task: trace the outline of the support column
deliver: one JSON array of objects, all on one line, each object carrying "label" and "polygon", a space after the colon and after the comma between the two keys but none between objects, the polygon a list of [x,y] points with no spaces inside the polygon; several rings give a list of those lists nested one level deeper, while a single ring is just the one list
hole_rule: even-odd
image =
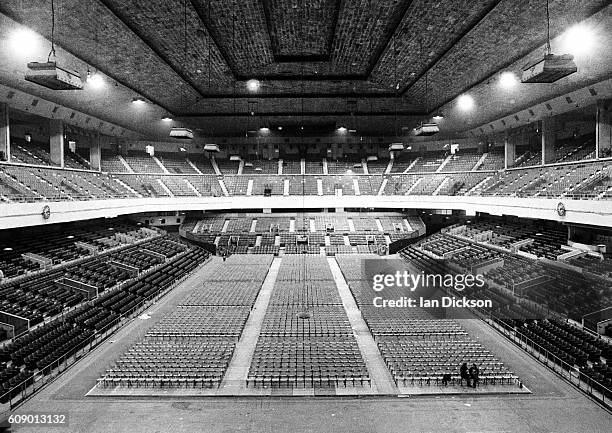
[{"label": "support column", "polygon": [[52,163],[64,168],[64,128],[63,121],[59,119],[50,119],[49,123],[50,141],[50,155]]},{"label": "support column", "polygon": [[609,100],[598,100],[597,104],[596,125],[596,158],[604,157],[608,157],[612,156],[612,100],[608,99]]},{"label": "support column", "polygon": [[0,103],[0,151],[4,156],[3,160],[10,161],[10,130],[9,113],[9,109],[8,104],[4,103]]},{"label": "support column", "polygon": [[556,131],[556,119],[552,117],[544,118],[541,122],[541,132],[542,154],[542,164],[546,164],[555,162],[556,157],[555,153]]},{"label": "support column", "polygon": [[513,167],[516,159],[516,142],[515,138],[510,136],[506,135],[504,140],[505,156],[505,169]]},{"label": "support column", "polygon": [[89,160],[91,167],[97,170],[101,170],[101,146],[99,133],[95,136],[91,142],[89,150]]}]

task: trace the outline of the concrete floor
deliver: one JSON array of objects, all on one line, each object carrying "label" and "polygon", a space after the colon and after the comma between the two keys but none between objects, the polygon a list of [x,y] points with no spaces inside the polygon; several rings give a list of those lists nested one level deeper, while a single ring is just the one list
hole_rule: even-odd
[{"label": "concrete floor", "polygon": [[188,397],[184,396],[150,397],[85,397],[102,372],[166,313],[172,310],[183,296],[199,284],[202,277],[214,271],[220,263],[215,258],[146,312],[152,316],[148,320],[135,319],[116,334],[18,409],[15,413],[68,413],[68,425],[61,427],[19,426],[17,432],[76,432],[83,433],[106,432],[258,432],[484,432],[608,432],[612,430],[612,415],[603,409],[504,338],[483,322],[473,319],[462,319],[462,326],[514,371],[531,391],[530,395],[457,395],[405,397],[275,397]]}]

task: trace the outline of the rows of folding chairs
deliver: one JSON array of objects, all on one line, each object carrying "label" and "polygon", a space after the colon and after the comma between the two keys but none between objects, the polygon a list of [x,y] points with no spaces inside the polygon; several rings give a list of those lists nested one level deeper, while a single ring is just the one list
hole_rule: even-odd
[{"label": "rows of folding chairs", "polygon": [[283,281],[283,282],[275,286],[269,304],[272,306],[278,305],[291,306],[312,306],[335,305],[343,305],[334,281],[320,281],[314,282],[310,281],[296,282]]},{"label": "rows of folding chairs", "polygon": [[306,388],[360,386],[370,385],[370,379],[342,303],[327,261],[324,257],[309,257],[307,261],[302,257],[285,257],[282,261],[249,370],[247,386],[261,387]]},{"label": "rows of folding chairs", "polygon": [[479,343],[469,339],[467,335],[463,337],[454,337],[440,340],[438,336],[431,336],[426,339],[420,339],[407,336],[401,337],[378,337],[376,341],[385,362],[397,385],[439,385],[445,375],[450,375],[450,384],[461,384],[461,379],[459,370],[462,363],[467,363],[469,368],[475,363],[479,370],[479,381],[481,385],[496,384],[515,384],[519,378],[509,370],[486,349]]},{"label": "rows of folding chairs", "polygon": [[204,281],[201,286],[196,288],[182,300],[181,304],[185,306],[247,306],[252,308],[261,288],[261,282],[255,281],[230,281],[226,282],[212,281]]},{"label": "rows of folding chairs", "polygon": [[263,387],[300,388],[320,387],[359,386],[370,385],[370,378],[356,342],[352,336],[334,339],[317,337],[293,338],[259,337],[247,379],[247,386]]},{"label": "rows of folding chairs", "polygon": [[[351,335],[352,330],[344,309],[342,306],[329,306],[307,307],[307,309],[291,306],[284,308],[269,305],[261,329],[261,335],[283,337],[291,337],[298,336],[315,337],[338,336]],[[300,317],[300,313],[307,313],[310,317],[306,319]]]},{"label": "rows of folding chairs", "polygon": [[99,381],[99,386],[106,387],[162,387],[207,388],[218,387],[231,359],[235,346],[235,340],[227,340],[223,338],[186,338],[180,341],[161,341],[153,337],[146,337],[130,349],[111,367]]},{"label": "rows of folding chairs", "polygon": [[291,281],[295,282],[312,281],[333,281],[333,277],[325,256],[310,256],[306,257],[301,255],[289,255],[284,257],[277,276],[277,281]]},{"label": "rows of folding chairs", "polygon": [[146,335],[166,340],[181,339],[188,337],[225,336],[239,338],[250,312],[250,307],[234,307],[216,306],[212,307],[192,306],[178,306],[175,310],[168,314],[150,330]]}]

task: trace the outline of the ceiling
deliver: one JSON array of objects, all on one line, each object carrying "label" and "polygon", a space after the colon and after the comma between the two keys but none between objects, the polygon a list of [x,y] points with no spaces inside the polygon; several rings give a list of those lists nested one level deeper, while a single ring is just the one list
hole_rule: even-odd
[{"label": "ceiling", "polygon": [[[447,104],[469,88],[482,85],[501,69],[516,65],[545,43],[545,0],[222,0],[91,0],[86,3],[69,0],[55,0],[56,42],[65,50],[190,125],[202,127],[226,125],[224,133],[244,128],[231,120],[240,117],[249,118],[251,111],[271,122],[316,122],[349,116],[358,124],[365,117],[373,133],[387,129],[400,116],[413,123]],[[610,19],[609,0],[550,0],[551,37],[559,35],[571,25],[599,13],[606,20]],[[0,13],[50,39],[51,32],[51,0],[1,0]],[[610,76],[610,63],[597,73],[569,81],[572,89]],[[503,111],[491,103],[486,117],[499,117],[514,107],[503,104]],[[550,85],[538,98],[553,97],[566,90]],[[248,92],[246,80],[258,78],[263,83],[256,93]],[[454,129],[465,130],[470,126],[463,122],[449,123]],[[534,102],[524,96],[520,103]]]}]

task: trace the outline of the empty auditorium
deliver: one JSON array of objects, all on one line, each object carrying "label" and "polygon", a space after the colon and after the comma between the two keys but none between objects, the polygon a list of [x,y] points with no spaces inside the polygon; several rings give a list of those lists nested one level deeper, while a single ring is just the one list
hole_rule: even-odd
[{"label": "empty auditorium", "polygon": [[612,427],[612,2],[601,0],[0,0],[0,432],[158,433],[610,433]]}]

